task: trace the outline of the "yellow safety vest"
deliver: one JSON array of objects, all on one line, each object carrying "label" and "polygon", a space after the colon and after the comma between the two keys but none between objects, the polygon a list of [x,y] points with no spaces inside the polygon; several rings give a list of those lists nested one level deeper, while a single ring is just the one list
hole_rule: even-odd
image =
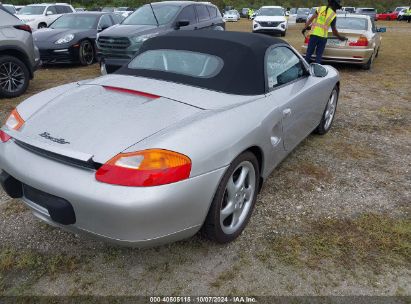
[{"label": "yellow safety vest", "polygon": [[318,17],[313,21],[311,35],[314,35],[319,37],[326,38],[328,37],[328,30],[332,22],[336,17],[336,14],[329,6],[327,10],[327,6],[323,6],[317,9],[317,11]]},{"label": "yellow safety vest", "polygon": [[407,10],[405,14],[405,15],[410,16],[411,14],[411,8]]}]

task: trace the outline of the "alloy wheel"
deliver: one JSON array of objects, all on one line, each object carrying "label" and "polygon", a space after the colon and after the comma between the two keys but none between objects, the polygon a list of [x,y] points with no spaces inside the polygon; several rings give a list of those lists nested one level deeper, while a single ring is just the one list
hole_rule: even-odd
[{"label": "alloy wheel", "polygon": [[222,231],[226,234],[233,234],[241,227],[251,209],[255,191],[256,179],[256,175],[254,167],[252,163],[248,161],[244,161],[237,166],[228,180],[224,194],[220,212],[220,224]]},{"label": "alloy wheel", "polygon": [[329,101],[328,101],[326,110],[325,115],[325,123],[324,127],[327,131],[329,127],[330,127],[334,117],[336,108],[337,95],[337,91],[335,90],[334,90],[331,95]]},{"label": "alloy wheel", "polygon": [[8,92],[13,93],[19,91],[24,86],[25,82],[25,77],[23,69],[17,64],[13,62],[6,62],[0,65],[0,87],[4,90]]},{"label": "alloy wheel", "polygon": [[94,57],[94,52],[92,44],[88,41],[84,41],[80,50],[81,58],[83,58],[85,64],[89,65],[93,63]]}]

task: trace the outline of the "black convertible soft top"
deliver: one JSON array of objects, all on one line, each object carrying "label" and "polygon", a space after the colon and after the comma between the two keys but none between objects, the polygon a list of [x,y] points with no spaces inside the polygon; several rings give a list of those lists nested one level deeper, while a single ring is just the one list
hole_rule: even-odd
[{"label": "black convertible soft top", "polygon": [[175,82],[232,94],[245,95],[257,95],[266,93],[266,87],[264,67],[264,60],[267,49],[274,44],[288,44],[283,40],[260,34],[211,30],[195,31],[181,31],[183,30],[152,38],[146,41],[139,50],[139,54],[149,50],[164,49],[185,50],[213,55],[220,57],[224,62],[224,66],[218,74],[210,78],[201,78],[161,71],[142,69],[130,69],[126,65],[115,73],[139,76]]}]

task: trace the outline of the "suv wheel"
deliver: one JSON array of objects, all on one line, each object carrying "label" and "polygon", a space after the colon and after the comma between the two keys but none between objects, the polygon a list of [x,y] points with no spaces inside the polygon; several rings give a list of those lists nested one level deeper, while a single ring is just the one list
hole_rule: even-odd
[{"label": "suv wheel", "polygon": [[28,86],[30,77],[29,71],[25,64],[22,61],[15,57],[9,56],[0,56],[0,97],[13,98],[19,96],[25,92]]}]

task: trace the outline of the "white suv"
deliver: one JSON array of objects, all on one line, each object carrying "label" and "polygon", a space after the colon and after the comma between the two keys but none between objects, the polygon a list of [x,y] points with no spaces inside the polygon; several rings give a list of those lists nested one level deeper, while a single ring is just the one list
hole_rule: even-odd
[{"label": "white suv", "polygon": [[45,28],[53,22],[63,14],[75,12],[74,8],[69,4],[61,3],[51,4],[45,3],[43,4],[36,4],[28,5],[24,7],[18,12],[17,17],[31,27],[33,31],[41,28]]},{"label": "white suv", "polygon": [[280,34],[285,37],[288,26],[287,18],[286,17],[284,8],[279,6],[264,6],[259,9],[258,15],[254,18],[253,23],[252,30],[253,32],[270,33],[276,33]]}]

